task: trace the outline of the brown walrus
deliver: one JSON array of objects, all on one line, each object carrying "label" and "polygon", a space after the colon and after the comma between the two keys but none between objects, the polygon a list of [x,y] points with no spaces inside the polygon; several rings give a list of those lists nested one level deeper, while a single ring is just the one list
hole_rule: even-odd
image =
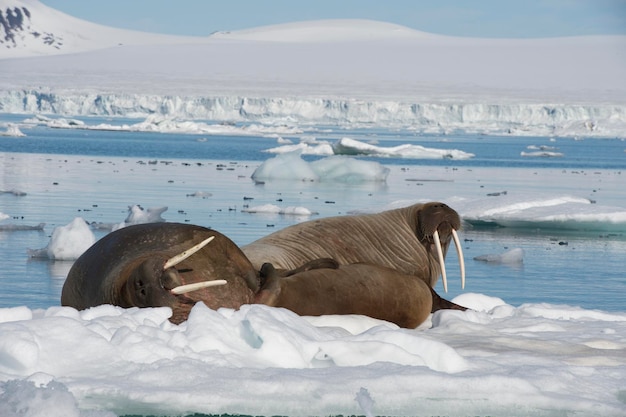
[{"label": "brown walrus", "polygon": [[465,310],[465,308],[449,302],[441,298],[423,281],[386,267],[361,263],[342,265],[331,259],[314,261],[293,271],[279,272],[268,262],[261,267],[261,276],[264,281],[263,286],[255,298],[255,302],[277,307],[283,307],[302,315],[359,314],[395,323],[400,327],[415,328],[425,321],[431,312],[443,309]]},{"label": "brown walrus", "polygon": [[413,277],[385,267],[365,264],[341,265],[331,259],[320,259],[305,263],[294,270],[277,272],[268,264],[260,271],[252,265],[239,248],[227,237],[213,230],[188,224],[166,223],[155,223],[130,226],[111,233],[94,244],[74,263],[63,287],[61,301],[63,305],[83,309],[103,304],[111,304],[123,307],[170,307],[173,312],[171,322],[179,323],[185,320],[194,304],[201,301],[211,308],[237,308],[246,303],[258,303],[287,308],[302,315],[345,314],[362,314],[390,321],[404,327],[414,327],[420,324],[433,309],[458,307],[442,300],[427,285]]},{"label": "brown walrus", "polygon": [[315,259],[331,258],[343,265],[358,263],[364,263],[387,267],[421,279],[431,287],[435,286],[439,276],[442,275],[444,288],[447,292],[447,283],[444,259],[451,240],[454,239],[461,267],[462,286],[464,286],[464,264],[461,246],[456,232],[461,226],[461,220],[456,211],[443,203],[431,202],[372,214],[348,215],[313,220],[287,227],[242,247],[243,251],[257,269],[264,263],[269,261],[276,269],[292,270]]},{"label": "brown walrus", "polygon": [[[179,323],[186,319],[195,302],[202,301],[213,310],[221,307],[238,308],[243,304],[252,303],[259,288],[258,269],[254,267],[235,243],[225,236],[213,230],[194,225],[173,223],[151,223],[125,227],[109,234],[98,241],[79,257],[71,268],[62,290],[61,303],[79,310],[103,304],[111,304],[123,307],[148,307],[169,306],[173,311],[172,322]],[[184,285],[224,279],[227,284],[208,288],[189,288]],[[189,254],[189,249],[210,238],[214,238],[196,252]]]}]

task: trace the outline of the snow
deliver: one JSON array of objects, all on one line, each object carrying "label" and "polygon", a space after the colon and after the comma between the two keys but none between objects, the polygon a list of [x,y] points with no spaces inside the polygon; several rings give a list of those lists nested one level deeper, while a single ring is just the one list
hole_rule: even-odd
[{"label": "snow", "polygon": [[[78,21],[31,0],[33,26],[43,32],[55,32],[64,39],[63,48],[42,50],[28,43],[19,48],[0,48],[0,112],[46,113],[66,116],[89,115],[142,117],[163,116],[168,122],[167,131],[189,129],[188,122],[204,121],[257,123],[272,128],[285,125],[310,124],[404,127],[427,133],[448,133],[460,130],[472,133],[526,135],[624,137],[626,122],[626,36],[595,36],[540,39],[484,39],[449,37],[420,32],[384,22],[361,20],[334,20],[302,22],[217,34],[206,37],[178,37],[122,31]],[[148,119],[148,125],[132,127],[146,130],[154,124]],[[215,130],[219,125],[197,126],[202,129]]]},{"label": "snow", "polygon": [[556,415],[560,414],[619,416],[625,411],[626,359],[623,354],[626,315],[578,309],[574,307],[528,304],[516,308],[480,294],[464,294],[459,301],[476,309],[468,312],[446,311],[436,313],[427,325],[415,330],[398,329],[394,325],[359,316],[300,317],[286,310],[259,306],[245,306],[238,311],[223,309],[213,311],[199,304],[194,307],[188,321],[178,326],[168,322],[169,308],[127,310],[106,305],[80,312],[61,306],[38,311],[21,308],[0,310],[0,381],[0,403],[9,416],[23,409],[47,410],[48,416],[85,414],[88,410],[107,410],[124,414],[236,413],[254,415],[327,415],[331,414],[462,415],[504,415]]}]

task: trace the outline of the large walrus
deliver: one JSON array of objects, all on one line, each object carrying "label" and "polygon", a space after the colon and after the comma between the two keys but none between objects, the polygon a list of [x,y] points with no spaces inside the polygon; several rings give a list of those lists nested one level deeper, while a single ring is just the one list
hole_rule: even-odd
[{"label": "large walrus", "polygon": [[[185,320],[194,304],[202,300],[208,307],[216,309],[221,307],[238,308],[243,304],[251,303],[259,289],[259,277],[257,271],[235,243],[225,236],[213,230],[198,226],[173,223],[151,223],[124,227],[101,238],[77,259],[70,270],[62,290],[61,303],[79,310],[103,304],[111,304],[123,307],[147,307],[170,306],[173,311],[172,322],[178,323]],[[226,284],[207,289],[191,285],[216,280],[216,284]]]},{"label": "large walrus", "polygon": [[461,226],[461,220],[456,211],[443,203],[432,202],[371,214],[347,215],[313,220],[287,227],[242,247],[243,251],[257,269],[264,263],[269,261],[276,269],[292,270],[314,259],[331,258],[344,265],[356,263],[364,263],[386,267],[419,278],[433,288],[441,274],[445,291],[447,291],[447,283],[444,259],[451,239],[455,242],[461,268],[461,278],[463,287],[465,274],[461,245],[456,232]]},{"label": "large walrus", "polygon": [[444,303],[427,285],[411,276],[382,266],[369,264],[341,265],[331,259],[317,259],[305,262],[292,270],[278,272],[268,263],[262,269],[256,268],[230,239],[214,230],[188,224],[166,223],[152,223],[125,227],[103,237],[78,258],[70,270],[62,291],[61,301],[63,305],[83,309],[103,304],[111,304],[123,307],[170,307],[173,312],[171,322],[178,323],[186,320],[193,304],[201,301],[211,308],[239,308],[242,304],[257,303],[287,308],[300,315],[361,314],[393,322],[404,327],[415,327],[424,321],[432,309],[457,308]]}]

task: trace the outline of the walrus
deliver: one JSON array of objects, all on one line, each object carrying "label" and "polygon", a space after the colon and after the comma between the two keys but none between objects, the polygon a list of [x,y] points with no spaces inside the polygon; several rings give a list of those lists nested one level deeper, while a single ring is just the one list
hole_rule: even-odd
[{"label": "walrus", "polygon": [[383,266],[360,263],[342,265],[331,259],[321,259],[310,262],[292,271],[277,271],[271,263],[263,263],[260,272],[263,285],[254,302],[276,307],[283,307],[304,316],[358,314],[392,322],[403,328],[415,328],[425,321],[430,313],[442,309],[466,309],[439,297],[433,289],[423,281],[411,276]]},{"label": "walrus", "polygon": [[459,307],[442,299],[421,280],[386,267],[362,263],[351,265],[341,265],[333,259],[319,258],[305,263],[292,270],[277,270],[267,262],[259,269],[255,268],[235,243],[217,231],[194,225],[173,223],[152,223],[126,227],[105,236],[89,248],[73,265],[64,284],[61,297],[62,305],[83,309],[103,304],[111,304],[123,307],[153,307],[166,306],[172,309],[171,322],[180,323],[186,320],[193,305],[200,301],[214,309],[225,307],[237,309],[243,304],[258,303],[289,309],[300,315],[361,314],[393,322],[403,327],[415,327],[425,320],[431,310]]},{"label": "walrus", "polygon": [[[128,226],[108,234],[94,244],[75,261],[63,286],[60,304],[81,310],[103,304],[111,304],[123,307],[152,307],[167,306],[172,308],[173,314],[170,320],[175,323],[185,321],[195,302],[202,301],[209,307],[215,309],[222,307],[236,308],[252,302],[260,287],[258,270],[250,262],[237,245],[225,236],[214,230],[195,225],[174,223],[151,223]],[[221,285],[208,288],[212,283]]]},{"label": "walrus", "polygon": [[374,214],[346,215],[312,220],[287,227],[242,247],[243,251],[255,267],[260,268],[265,262],[270,263],[277,269],[291,270],[316,259],[331,258],[343,265],[362,263],[387,267],[422,280],[432,288],[436,285],[439,275],[442,275],[443,287],[447,293],[447,279],[444,259],[451,240],[454,240],[460,262],[462,287],[465,285],[465,271],[462,250],[456,230],[461,229],[461,220],[458,213],[445,204],[437,202],[424,203]]}]

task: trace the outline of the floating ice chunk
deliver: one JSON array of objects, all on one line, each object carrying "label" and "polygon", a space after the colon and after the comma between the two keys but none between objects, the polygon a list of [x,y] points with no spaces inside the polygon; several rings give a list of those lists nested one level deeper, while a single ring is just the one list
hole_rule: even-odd
[{"label": "floating ice chunk", "polygon": [[59,226],[54,229],[49,243],[45,248],[37,250],[29,250],[30,257],[45,258],[53,260],[75,260],[92,245],[95,243],[96,239],[88,224],[80,217],[76,217],[72,222],[64,226]]},{"label": "floating ice chunk", "polygon": [[125,221],[116,225],[113,225],[112,229],[113,231],[130,225],[137,224],[151,223],[166,222],[160,215],[168,209],[168,206],[149,208],[145,209],[138,205],[134,205],[129,207],[129,213]]},{"label": "floating ice chunk", "polygon": [[[0,231],[14,232],[15,231],[43,231],[44,227],[45,227],[45,223],[40,223],[36,225],[9,224],[4,224],[0,225]],[[1,220],[1,215],[0,218]]]},{"label": "floating ice chunk", "polygon": [[187,194],[187,197],[195,197],[204,198],[211,197],[213,194],[209,192],[199,190],[193,193]]},{"label": "floating ice chunk", "polygon": [[523,249],[519,248],[515,248],[501,254],[490,254],[482,255],[474,257],[474,260],[486,262],[490,263],[507,264],[519,264],[523,263],[523,259],[524,253]]},{"label": "floating ice chunk", "polygon": [[343,156],[332,156],[309,163],[301,159],[301,151],[297,151],[283,154],[267,160],[253,172],[252,179],[257,182],[263,182],[271,180],[288,180],[353,183],[366,182],[385,182],[388,175],[389,169],[376,162],[368,161],[362,161]]},{"label": "floating ice chunk", "polygon": [[527,152],[523,151],[519,154],[523,157],[563,157],[564,155],[563,153],[550,151],[543,151]]},{"label": "floating ice chunk", "polygon": [[302,142],[297,144],[284,144],[281,146],[276,147],[265,150],[265,152],[271,153],[278,154],[288,153],[297,151],[304,155],[333,155],[334,153],[333,148],[331,144],[327,142],[306,142]]},{"label": "floating ice chunk", "polygon": [[314,214],[318,214],[317,212],[313,212],[305,207],[294,206],[290,206],[283,208],[276,205],[271,204],[262,205],[242,209],[242,212],[251,213],[268,213],[285,215],[302,216],[310,216]]},{"label": "floating ice chunk", "polygon": [[253,173],[251,177],[257,183],[274,180],[319,181],[318,176],[307,162],[301,159],[299,150],[279,155],[263,162]]},{"label": "floating ice chunk", "polygon": [[392,147],[383,147],[365,143],[349,138],[342,138],[332,146],[335,154],[340,155],[363,155],[383,157],[391,157],[413,159],[469,159],[475,156],[473,154],[454,149],[443,149],[427,148],[420,145],[409,144],[405,144]]},{"label": "floating ice chunk", "polygon": [[385,167],[377,162],[359,160],[343,156],[333,156],[309,163],[311,167],[319,177],[321,181],[329,181],[349,183],[368,182],[368,181],[377,182],[385,182],[389,173],[389,168]]},{"label": "floating ice chunk", "polygon": [[26,136],[19,128],[18,126],[13,124],[9,124],[6,131],[2,132],[0,132],[0,136],[17,137],[22,137]]}]

